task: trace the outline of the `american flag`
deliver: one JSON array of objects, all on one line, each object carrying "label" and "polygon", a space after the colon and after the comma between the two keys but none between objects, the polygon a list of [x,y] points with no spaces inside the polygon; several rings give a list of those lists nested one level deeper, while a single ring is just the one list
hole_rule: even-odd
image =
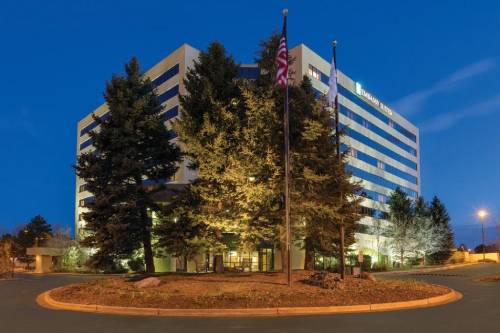
[{"label": "american flag", "polygon": [[283,87],[287,87],[288,81],[288,54],[286,36],[286,17],[285,15],[282,34],[280,40],[277,56],[276,60],[277,66],[276,80],[277,84]]}]

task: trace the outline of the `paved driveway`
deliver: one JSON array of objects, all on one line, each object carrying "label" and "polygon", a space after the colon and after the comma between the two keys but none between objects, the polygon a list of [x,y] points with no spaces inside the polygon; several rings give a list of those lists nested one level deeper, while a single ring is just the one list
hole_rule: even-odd
[{"label": "paved driveway", "polygon": [[416,274],[397,278],[421,279],[430,282],[449,286],[463,293],[465,298],[457,302],[434,308],[363,314],[345,314],[321,316],[299,317],[218,318],[168,318],[121,316],[48,310],[38,306],[34,298],[41,292],[61,285],[82,281],[85,277],[63,276],[45,276],[19,275],[16,280],[0,281],[0,333],[30,332],[51,333],[68,332],[72,333],[83,332],[117,332],[121,333],[136,332],[195,332],[200,333],[219,332],[343,332],[384,332],[421,332],[425,333],[440,332],[458,333],[463,332],[500,332],[500,282],[492,283],[473,282],[479,276],[500,273],[500,265],[484,264],[424,275]]}]

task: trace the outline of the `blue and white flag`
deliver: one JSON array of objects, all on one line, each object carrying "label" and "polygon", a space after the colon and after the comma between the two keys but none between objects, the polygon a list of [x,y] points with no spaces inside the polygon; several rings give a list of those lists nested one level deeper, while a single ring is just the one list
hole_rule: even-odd
[{"label": "blue and white flag", "polygon": [[337,75],[334,58],[332,58],[331,68],[329,80],[329,89],[327,97],[328,102],[329,106],[334,106],[335,102],[335,98],[336,98],[338,93],[337,84]]}]

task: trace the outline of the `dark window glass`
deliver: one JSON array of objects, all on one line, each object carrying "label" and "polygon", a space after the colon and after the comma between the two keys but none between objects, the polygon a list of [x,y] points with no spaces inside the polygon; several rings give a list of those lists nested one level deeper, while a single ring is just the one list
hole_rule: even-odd
[{"label": "dark window glass", "polygon": [[[382,162],[384,166],[384,171],[411,182],[418,185],[417,177],[403,171],[385,162]],[[373,157],[361,151],[355,150],[356,154],[349,154],[349,155],[376,167],[379,167],[380,161]],[[349,148],[346,144],[342,144],[341,149],[343,153],[349,149],[353,149],[354,148]]]},{"label": "dark window glass", "polygon": [[416,149],[406,144],[397,138],[382,129],[353,111],[344,106],[339,106],[340,113],[344,115],[352,120],[368,129],[385,139],[401,148],[412,155],[417,156]]},{"label": "dark window glass", "polygon": [[176,138],[178,136],[176,132],[172,130],[168,130],[167,132],[167,136],[170,140]]},{"label": "dark window glass", "polygon": [[178,116],[178,106],[174,106],[174,107],[168,110],[164,113],[162,115],[164,121],[170,120],[171,119],[177,116]]},{"label": "dark window glass", "polygon": [[180,65],[176,64],[151,82],[156,86],[158,86],[160,85],[179,73],[179,66]]},{"label": "dark window glass", "polygon": [[[80,132],[80,136],[82,136],[86,134],[98,126],[97,122],[95,120],[90,123],[90,124],[83,128]],[[104,113],[100,118],[102,121],[106,120],[109,116],[109,112]]]},{"label": "dark window glass", "polygon": [[178,94],[179,90],[179,86],[177,85],[162,93],[159,97],[160,104],[161,103],[163,103],[168,100],[172,98]]},{"label": "dark window glass", "polygon": [[80,150],[82,150],[90,146],[91,144],[92,146],[92,139],[90,138],[88,139],[81,144],[80,145]]},{"label": "dark window glass", "polygon": [[[411,140],[416,142],[416,135],[412,133],[405,128],[399,124],[395,122],[381,112],[381,111],[370,105],[344,87],[338,84],[338,92],[342,95],[347,98],[379,119],[388,124],[392,127]],[[329,85],[329,76],[326,74],[320,71],[315,67],[309,64],[309,69],[319,73],[319,80],[317,77],[318,75],[310,75],[327,85]],[[319,98],[319,96],[324,95],[320,91],[315,89],[316,94]]]},{"label": "dark window glass", "polygon": [[351,165],[347,165],[345,168],[355,176],[381,186],[394,190],[397,188],[399,188],[403,191],[410,197],[415,199],[417,196],[417,192],[413,190],[408,188],[392,182],[380,176],[372,174],[364,170],[355,167]]},{"label": "dark window glass", "polygon": [[395,160],[417,171],[417,164],[414,162],[404,157],[384,146],[375,141],[352,129],[348,127],[344,127],[347,136],[352,138],[362,143]]},{"label": "dark window glass", "polygon": [[238,72],[238,76],[241,78],[252,80],[256,80],[259,78],[260,74],[260,69],[259,67],[241,66],[240,65]]}]

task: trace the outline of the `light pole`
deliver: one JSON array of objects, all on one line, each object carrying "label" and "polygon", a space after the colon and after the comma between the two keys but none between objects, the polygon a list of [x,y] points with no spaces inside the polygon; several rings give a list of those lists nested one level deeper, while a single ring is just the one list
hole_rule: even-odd
[{"label": "light pole", "polygon": [[485,218],[487,217],[488,213],[485,209],[480,209],[479,211],[478,209],[477,215],[480,221],[482,229],[482,235],[483,257],[483,261],[485,261],[485,245],[486,247],[485,241],[484,222]]}]

